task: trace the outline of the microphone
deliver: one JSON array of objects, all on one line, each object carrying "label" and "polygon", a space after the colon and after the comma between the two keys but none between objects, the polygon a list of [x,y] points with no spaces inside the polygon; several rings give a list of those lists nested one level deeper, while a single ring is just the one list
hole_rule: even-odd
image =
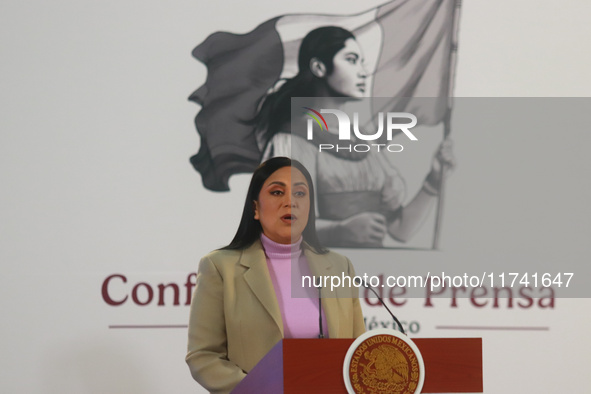
[{"label": "microphone", "polygon": [[393,319],[395,323],[397,323],[400,330],[405,336],[406,334],[400,322],[388,307],[383,300],[373,288],[368,285],[366,281],[363,281],[363,286],[367,289],[371,290],[375,295],[380,302],[386,309],[389,313]]},{"label": "microphone", "polygon": [[323,330],[322,317],[322,303],[321,301],[322,297],[321,295],[322,287],[321,285],[318,289],[318,296],[319,316],[319,333],[318,338],[322,339],[323,338],[324,338]]}]

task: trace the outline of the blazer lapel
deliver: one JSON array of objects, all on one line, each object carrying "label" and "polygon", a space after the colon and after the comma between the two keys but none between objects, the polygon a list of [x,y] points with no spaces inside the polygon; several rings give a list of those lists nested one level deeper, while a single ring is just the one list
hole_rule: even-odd
[{"label": "blazer lapel", "polygon": [[[321,292],[322,296],[322,303],[327,322],[329,338],[339,338],[339,323],[341,319],[339,317],[339,299],[329,295],[330,289],[323,288]],[[304,253],[308,261],[309,267],[312,275],[322,277],[331,275],[332,264],[326,256],[314,253],[307,245],[304,245]]]},{"label": "blazer lapel", "polygon": [[272,318],[280,331],[283,338],[284,334],[283,325],[281,314],[272,281],[268,269],[266,261],[266,257],[260,241],[257,240],[252,246],[244,250],[241,259],[240,264],[248,268],[243,277],[253,293]]}]

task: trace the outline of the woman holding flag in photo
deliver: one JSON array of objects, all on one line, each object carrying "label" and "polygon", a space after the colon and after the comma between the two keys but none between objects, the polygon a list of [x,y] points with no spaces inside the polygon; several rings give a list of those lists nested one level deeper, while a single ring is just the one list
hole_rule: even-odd
[{"label": "woman holding flag in photo", "polygon": [[[201,174],[204,186],[215,191],[229,191],[228,180],[233,173],[250,172],[267,157],[290,154],[289,138],[298,152],[306,152],[311,144],[290,133],[290,97],[319,97],[318,107],[330,108],[334,98],[391,97],[387,111],[414,113],[422,125],[431,126],[446,122],[445,137],[449,132],[450,95],[455,48],[454,37],[457,30],[457,8],[454,0],[438,2],[418,0],[414,2],[393,1],[359,14],[347,16],[329,15],[286,15],[269,20],[247,34],[241,35],[219,32],[213,34],[193,51],[194,56],[208,66],[207,82],[191,96],[191,100],[203,105],[195,120],[201,139],[200,151],[190,159],[193,165]],[[309,151],[310,162],[301,157],[318,183],[317,206],[319,238],[329,246],[381,247],[387,234],[402,242],[407,242],[420,227],[429,211],[438,199],[442,175],[454,162],[450,141],[445,139],[435,153],[430,171],[418,193],[410,199],[405,199],[406,187],[397,169],[381,154],[349,155],[344,152],[325,154],[318,166],[310,165],[317,162]],[[433,97],[426,107],[418,98]],[[363,51],[368,65],[363,69]]]},{"label": "woman holding flag in photo", "polygon": [[[266,97],[256,119],[258,141],[266,141],[263,158],[292,155],[308,167],[316,184],[317,224],[319,238],[325,245],[348,247],[381,247],[386,234],[401,242],[407,242],[418,229],[435,202],[444,167],[451,168],[454,163],[451,141],[445,140],[440,146],[434,157],[431,170],[419,192],[403,207],[406,187],[403,179],[383,154],[369,152],[331,151],[319,154],[317,141],[308,141],[303,134],[304,127],[292,130],[292,122],[305,121],[306,114],[301,115],[302,119],[291,119],[291,97],[310,97],[311,106],[318,108],[341,108],[344,97],[353,100],[366,97],[368,72],[365,68],[363,52],[353,34],[344,29],[333,25],[312,30],[302,41],[298,59],[299,72],[294,78],[286,80],[277,90]],[[337,136],[329,133],[337,128],[333,126],[319,138],[322,142],[337,142]]]}]

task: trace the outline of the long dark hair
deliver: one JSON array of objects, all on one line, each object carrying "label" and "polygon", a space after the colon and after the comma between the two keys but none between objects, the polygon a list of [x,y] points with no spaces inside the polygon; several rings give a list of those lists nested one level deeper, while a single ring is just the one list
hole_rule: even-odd
[{"label": "long dark hair", "polygon": [[293,167],[299,170],[305,177],[308,185],[310,200],[310,209],[307,224],[302,234],[302,236],[306,243],[313,248],[316,253],[324,254],[329,251],[321,246],[316,233],[315,220],[314,189],[310,173],[307,170],[300,162],[286,157],[274,157],[264,162],[255,170],[251,179],[244,206],[242,217],[237,231],[231,243],[220,249],[231,250],[241,250],[246,248],[253,244],[260,236],[262,232],[262,228],[260,222],[254,218],[255,214],[254,207],[254,201],[258,201],[259,195],[265,181],[276,171],[284,167]]},{"label": "long dark hair", "polygon": [[333,58],[338,51],[345,47],[345,40],[356,38],[350,31],[336,26],[326,26],[314,30],[306,35],[301,44],[298,57],[298,74],[291,79],[286,80],[277,91],[266,96],[260,110],[254,120],[257,127],[257,140],[263,145],[270,140],[273,135],[277,133],[284,124],[290,122],[291,112],[291,97],[311,97],[316,95],[314,86],[323,80],[311,73],[310,64],[311,59],[316,58],[324,63],[327,75],[331,74],[334,68]]}]

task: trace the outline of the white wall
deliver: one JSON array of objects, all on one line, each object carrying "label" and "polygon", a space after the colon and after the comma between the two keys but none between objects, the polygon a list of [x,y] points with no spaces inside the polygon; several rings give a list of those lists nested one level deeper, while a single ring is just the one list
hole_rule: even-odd
[{"label": "white wall", "polygon": [[[13,393],[141,393],[200,392],[184,363],[186,336],[184,328],[140,329],[115,329],[108,326],[132,324],[182,325],[187,323],[186,293],[181,292],[181,305],[175,307],[169,297],[165,306],[138,306],[129,301],[118,307],[108,306],[101,296],[101,284],[111,274],[124,274],[129,282],[113,282],[113,296],[122,297],[138,282],[184,284],[202,255],[227,242],[237,223],[248,176],[235,176],[231,182],[232,193],[214,194],[202,188],[199,177],[187,162],[200,144],[192,122],[198,107],[185,99],[205,78],[205,67],[190,57],[191,49],[213,31],[246,32],[269,17],[292,12],[353,13],[383,2],[301,1],[290,3],[261,0],[250,1],[64,1],[4,2],[0,8],[0,69],[2,77],[0,131],[0,237],[2,325],[1,391]],[[587,18],[591,5],[583,1],[542,2],[529,0],[463,3],[455,95],[465,97],[588,96],[591,91],[591,55],[584,43],[591,34]],[[467,299],[458,300],[459,307],[450,307],[450,300],[435,300],[433,309],[424,307],[425,299],[413,299],[397,311],[403,319],[421,322],[420,336],[478,336],[484,338],[485,392],[578,392],[590,359],[591,344],[585,335],[590,301],[557,299],[555,308],[473,308]],[[435,327],[443,325],[500,325],[511,326],[548,326],[549,331],[444,331]],[[451,207],[445,223],[455,223]],[[588,227],[564,230],[589,233]],[[444,232],[443,244],[454,237]],[[559,209],[566,199],[548,209]],[[368,316],[376,312],[366,306]],[[581,216],[590,212],[582,206]]]}]

